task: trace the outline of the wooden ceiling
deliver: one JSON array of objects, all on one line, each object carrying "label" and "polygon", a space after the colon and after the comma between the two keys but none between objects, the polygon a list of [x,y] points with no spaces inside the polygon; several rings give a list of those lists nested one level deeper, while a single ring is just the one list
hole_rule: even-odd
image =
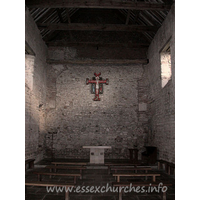
[{"label": "wooden ceiling", "polygon": [[114,47],[118,46],[139,47],[141,48],[148,47],[154,36],[166,17],[174,1],[172,0],[141,0],[143,1],[129,0],[82,0],[26,0],[25,3],[29,10],[31,15],[33,18],[39,29],[43,39],[48,46],[61,45],[73,46],[74,45],[97,45],[99,44]]}]

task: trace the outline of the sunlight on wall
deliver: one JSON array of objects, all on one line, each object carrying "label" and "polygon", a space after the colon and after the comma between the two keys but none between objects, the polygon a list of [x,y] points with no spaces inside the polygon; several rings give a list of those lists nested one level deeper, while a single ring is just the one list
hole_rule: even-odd
[{"label": "sunlight on wall", "polygon": [[171,57],[170,46],[168,45],[167,44],[161,53],[160,52],[161,68],[161,80],[162,88],[166,85],[171,78],[172,73],[171,72]]},{"label": "sunlight on wall", "polygon": [[29,55],[25,55],[25,82],[30,89],[31,90],[33,90],[33,80],[34,68],[35,56]]}]

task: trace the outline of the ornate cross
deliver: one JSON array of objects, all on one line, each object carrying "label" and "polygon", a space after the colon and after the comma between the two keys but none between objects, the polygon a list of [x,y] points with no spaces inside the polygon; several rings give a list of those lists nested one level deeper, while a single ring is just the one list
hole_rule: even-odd
[{"label": "ornate cross", "polygon": [[103,81],[102,77],[98,77],[102,74],[100,73],[98,74],[94,73],[95,77],[93,77],[93,80],[89,80],[89,78],[86,79],[86,84],[88,85],[90,83],[92,84],[91,88],[92,87],[91,93],[94,93],[95,94],[95,98],[92,100],[96,101],[100,101],[99,94],[103,94],[103,84],[104,84],[108,85],[109,81],[108,79],[104,80]]}]

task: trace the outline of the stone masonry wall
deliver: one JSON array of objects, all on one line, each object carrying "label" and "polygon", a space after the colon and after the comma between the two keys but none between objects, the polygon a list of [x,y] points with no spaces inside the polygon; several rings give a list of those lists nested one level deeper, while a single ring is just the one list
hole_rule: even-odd
[{"label": "stone masonry wall", "polygon": [[[173,6],[162,26],[158,31],[151,44],[148,50],[148,54],[149,64],[145,66],[141,64],[115,64],[111,64],[114,59],[124,60],[125,59],[146,59],[146,49],[142,49],[140,52],[135,49],[124,48],[122,49],[81,47],[50,47],[47,54],[47,48],[42,39],[36,25],[31,17],[27,8],[25,14],[26,33],[25,36],[26,41],[36,54],[35,56],[26,55],[26,80],[25,84],[26,102],[26,127],[25,131],[26,143],[25,149],[26,159],[32,158],[36,158],[36,161],[45,158],[89,158],[89,150],[81,148],[85,145],[105,145],[112,146],[112,149],[106,150],[105,157],[112,159],[123,159],[129,157],[128,148],[139,147],[139,159],[144,145],[150,145],[158,147],[158,151],[159,159],[163,159],[171,162],[175,162],[175,153],[174,149],[175,141],[175,61],[174,6]],[[163,89],[161,86],[161,77],[160,52],[165,45],[170,39],[172,78]],[[104,93],[100,95],[101,101],[97,102],[93,100],[95,94],[91,94],[91,85],[86,85],[86,78],[92,78],[95,73],[101,72],[103,78],[109,78],[109,85],[104,85]],[[101,64],[102,59],[106,59],[110,60],[109,64]],[[69,63],[80,63],[84,63],[87,59],[87,64],[66,64]],[[46,62],[46,57],[48,60],[48,65]],[[51,61],[56,61],[53,65]],[[96,64],[91,64],[94,60]]]},{"label": "stone masonry wall", "polygon": [[[106,158],[129,158],[128,148],[133,147],[137,143],[141,151],[145,141],[145,132],[138,120],[138,83],[143,73],[143,68],[141,64],[124,65],[100,64],[49,64],[47,74],[47,100],[46,109],[47,113],[46,118],[47,131],[46,140],[46,157],[65,158],[89,158],[89,150],[81,148],[85,145],[105,145],[112,146],[112,150],[106,150],[105,155]],[[100,95],[101,101],[93,101],[94,94],[91,94],[91,85],[86,85],[86,78],[90,79],[94,76],[94,72],[98,73],[101,72],[103,79],[109,78],[109,85],[104,85],[104,93]],[[49,50],[49,59],[63,60],[75,51],[68,48],[63,48],[57,49],[53,48]]]},{"label": "stone masonry wall", "polygon": [[58,60],[63,59],[75,59],[79,60],[84,59],[132,59],[130,60],[137,59],[146,59],[147,57],[147,48],[134,48],[119,46],[114,47],[110,47],[98,46],[100,47],[85,45],[87,46],[63,47],[58,48],[56,47],[49,47],[49,59]]},{"label": "stone masonry wall", "polygon": [[[143,76],[143,80],[147,80],[146,85],[148,89],[147,97],[148,101],[149,130],[148,139],[148,144],[154,146],[158,147],[158,153],[159,159],[163,159],[175,163],[175,21],[174,6],[173,6],[169,13],[162,26],[158,31],[151,44],[148,51],[148,55],[149,63],[146,68]],[[160,52],[170,39],[171,59],[171,63],[172,77],[163,89],[161,86],[161,73]]]},{"label": "stone masonry wall", "polygon": [[42,39],[38,29],[31,16],[27,8],[26,7],[25,14],[25,39],[29,46],[31,47],[35,54],[35,56],[26,55],[25,62],[26,67],[25,72],[26,72],[25,93],[25,126],[25,159],[34,158],[37,162],[43,158],[44,147],[45,129],[45,112],[46,90],[46,62],[47,48]]}]

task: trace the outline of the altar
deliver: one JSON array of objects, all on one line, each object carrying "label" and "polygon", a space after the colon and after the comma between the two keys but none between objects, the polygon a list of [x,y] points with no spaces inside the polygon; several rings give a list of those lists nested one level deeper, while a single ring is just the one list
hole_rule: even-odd
[{"label": "altar", "polygon": [[83,148],[89,148],[90,150],[90,164],[104,164],[104,149],[111,149],[111,146],[83,146]]}]

